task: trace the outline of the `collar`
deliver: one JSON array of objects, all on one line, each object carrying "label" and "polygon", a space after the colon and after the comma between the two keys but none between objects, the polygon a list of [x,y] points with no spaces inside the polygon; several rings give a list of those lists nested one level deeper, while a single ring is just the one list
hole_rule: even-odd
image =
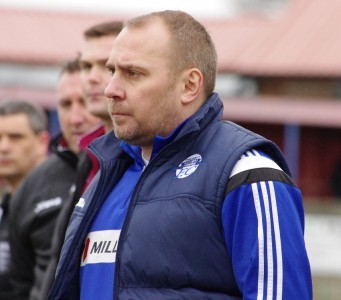
[{"label": "collar", "polygon": [[[220,121],[223,108],[222,102],[217,94],[213,93],[203,104],[200,109],[187,119],[182,122],[168,137],[155,136],[153,143],[153,149],[151,158],[155,157],[166,145],[196,131],[203,130],[205,127],[214,122]],[[88,149],[94,153],[99,160],[108,161],[115,157],[120,157],[122,150],[135,160],[137,159],[143,163],[141,152],[141,148],[137,146],[131,145],[123,141],[119,141],[115,136],[113,130],[103,136],[98,138],[90,144]],[[121,146],[117,148],[117,142]]]},{"label": "collar", "polygon": [[102,124],[89,133],[83,136],[82,137],[79,142],[79,146],[82,150],[86,150],[87,146],[96,138],[101,136],[105,134],[105,129],[103,124]]},{"label": "collar", "polygon": [[50,147],[50,151],[65,161],[66,161],[74,168],[75,168],[78,161],[78,159],[77,154],[70,150],[70,149],[66,141],[63,137],[61,133],[51,140]]},{"label": "collar", "polygon": [[52,138],[49,145],[50,151],[57,153],[58,152],[68,151],[69,149],[68,145],[66,141],[61,133],[60,133],[53,138]]}]

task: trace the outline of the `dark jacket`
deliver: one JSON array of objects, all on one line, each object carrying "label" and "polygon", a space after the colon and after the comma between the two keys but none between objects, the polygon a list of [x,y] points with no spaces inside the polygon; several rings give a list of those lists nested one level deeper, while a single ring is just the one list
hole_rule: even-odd
[{"label": "dark jacket", "polygon": [[71,215],[75,206],[83,192],[84,188],[93,178],[89,178],[89,174],[97,172],[97,166],[93,165],[90,155],[85,149],[88,144],[98,137],[102,136],[104,133],[104,126],[101,127],[92,132],[81,140],[81,146],[83,150],[79,152],[78,158],[77,173],[74,187],[74,191],[69,200],[63,206],[56,222],[52,240],[50,261],[49,261],[41,287],[40,299],[45,300],[47,297],[54,280],[56,270],[65,235],[66,229]]},{"label": "dark jacket", "polygon": [[[133,191],[119,241],[116,257],[115,288],[115,299],[237,299],[240,294],[235,282],[231,264],[221,232],[220,214],[226,187],[232,168],[243,153],[252,148],[259,148],[271,155],[283,169],[289,173],[288,168],[278,148],[271,142],[234,124],[221,121],[222,103],[215,93],[186,123],[177,134],[174,140],[157,154],[145,169]],[[48,299],[79,299],[79,267],[84,241],[91,223],[105,199],[131,163],[132,159],[113,142],[110,134],[91,143],[90,148],[100,160],[101,170],[86,192],[82,197],[84,201],[76,207],[71,219],[57,272],[56,280]],[[180,179],[178,175],[192,167],[197,168],[195,175]],[[209,238],[203,238],[203,234]]]},{"label": "dark jacket", "polygon": [[10,281],[9,271],[10,261],[10,255],[9,232],[9,226],[8,222],[9,212],[9,205],[11,194],[6,192],[0,198],[0,300],[15,300],[14,294],[14,290],[12,285]]},{"label": "dark jacket", "polygon": [[76,173],[77,157],[74,153],[65,148],[61,147],[61,135],[52,141],[51,146],[53,153],[40,165],[27,176],[12,199],[10,207],[10,226],[11,248],[12,259],[11,264],[11,274],[17,295],[17,299],[42,299],[39,297],[41,285],[50,256],[51,239],[57,217],[66,201],[70,196],[70,190],[75,180]]}]

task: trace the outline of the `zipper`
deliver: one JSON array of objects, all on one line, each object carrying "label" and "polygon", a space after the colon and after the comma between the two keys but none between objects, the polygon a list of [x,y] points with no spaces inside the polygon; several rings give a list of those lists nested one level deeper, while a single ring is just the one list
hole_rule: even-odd
[{"label": "zipper", "polygon": [[[89,224],[92,221],[94,213],[94,207],[96,206],[97,202],[98,201],[91,201],[87,210],[91,211],[92,213],[91,218],[85,218],[83,217],[78,227],[80,230],[76,231],[75,235],[73,237],[72,243],[69,248],[68,253],[74,253],[79,243],[80,238],[84,233],[85,229]],[[97,154],[93,152],[95,154],[99,161],[101,170],[101,175],[96,186],[98,187],[95,192],[92,198],[93,199],[96,197],[97,200],[101,194],[103,190],[103,184],[104,180],[106,177],[106,169],[101,167],[103,167],[103,163],[102,162]],[[59,272],[59,274],[64,274],[68,265],[69,265],[70,261],[74,259],[74,255],[67,254],[65,261]],[[63,276],[60,283],[64,282],[65,278],[64,276]],[[57,290],[61,290],[60,285],[59,286]]]},{"label": "zipper", "polygon": [[122,251],[122,241],[123,237],[125,237],[132,214],[134,206],[137,201],[136,196],[139,192],[144,179],[150,172],[153,165],[157,163],[160,156],[171,147],[174,147],[190,134],[193,134],[193,130],[184,135],[180,138],[172,142],[164,147],[149,163],[145,168],[141,174],[136,184],[131,197],[130,200],[126,215],[124,219],[123,224],[121,229],[121,233],[118,242],[118,246],[116,254],[114,281],[113,290],[114,288],[114,299],[118,299],[118,280],[120,264],[120,259]]}]

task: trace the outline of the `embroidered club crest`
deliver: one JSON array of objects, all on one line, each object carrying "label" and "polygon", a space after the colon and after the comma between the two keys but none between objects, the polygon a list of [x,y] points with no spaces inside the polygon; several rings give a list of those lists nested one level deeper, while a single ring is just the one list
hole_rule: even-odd
[{"label": "embroidered club crest", "polygon": [[188,177],[190,175],[195,172],[199,165],[202,161],[202,158],[200,154],[194,154],[186,159],[180,164],[176,170],[176,177],[180,179]]}]

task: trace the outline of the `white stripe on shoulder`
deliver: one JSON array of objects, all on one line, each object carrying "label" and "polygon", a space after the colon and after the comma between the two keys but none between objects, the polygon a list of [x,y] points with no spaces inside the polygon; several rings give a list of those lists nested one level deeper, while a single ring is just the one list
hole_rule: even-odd
[{"label": "white stripe on shoulder", "polygon": [[266,186],[265,182],[261,182],[260,184],[262,193],[265,213],[266,229],[265,233],[266,237],[266,243],[267,255],[266,259],[267,263],[267,299],[272,299],[274,282],[274,265],[272,238],[273,232],[272,234],[272,229],[271,225],[272,221],[270,210],[269,197]]},{"label": "white stripe on shoulder", "polygon": [[254,156],[246,156],[242,155],[240,159],[235,165],[231,173],[230,178],[235,175],[242,172],[253,169],[262,168],[270,168],[280,170],[282,170],[274,161],[266,157],[258,155]]},{"label": "white stripe on shoulder", "polygon": [[258,243],[258,269],[257,292],[257,300],[261,300],[263,299],[265,278],[265,260],[264,256],[265,252],[264,245],[264,237],[263,220],[261,206],[260,201],[260,197],[256,183],[252,183],[254,184],[251,184],[253,195],[255,207],[257,218],[258,223],[257,227]]},{"label": "white stripe on shoulder", "polygon": [[276,299],[281,300],[283,295],[283,267],[282,252],[281,237],[280,230],[278,213],[277,206],[277,201],[273,183],[271,180],[269,183],[270,195],[272,211],[273,218],[273,222],[275,238],[276,247],[277,269],[277,289],[276,287],[277,292]]}]

